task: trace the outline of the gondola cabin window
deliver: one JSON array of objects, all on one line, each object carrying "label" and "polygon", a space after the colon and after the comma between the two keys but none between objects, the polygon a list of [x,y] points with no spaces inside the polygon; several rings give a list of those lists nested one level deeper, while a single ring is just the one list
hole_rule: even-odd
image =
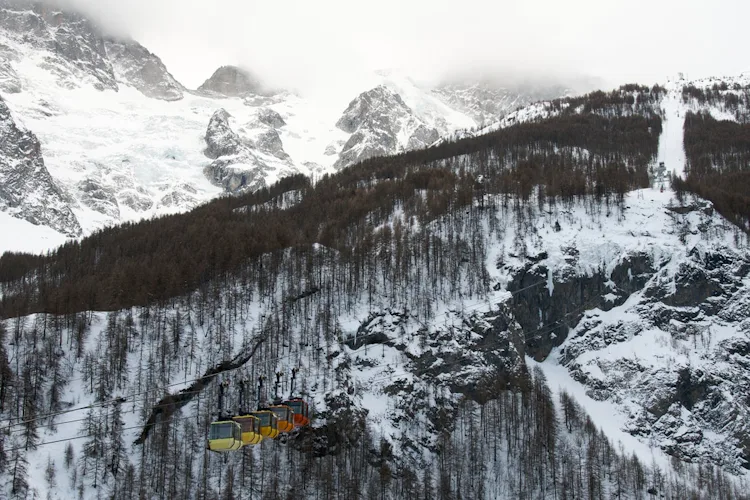
[{"label": "gondola cabin window", "polygon": [[210,426],[210,435],[209,439],[213,440],[224,439],[239,438],[234,434],[239,434],[239,430],[236,426],[231,423],[225,423],[227,424],[215,425]]},{"label": "gondola cabin window", "polygon": [[296,414],[302,414],[303,409],[302,407],[302,403],[299,401],[292,401],[287,403],[292,409]]},{"label": "gondola cabin window", "polygon": [[289,416],[287,413],[287,409],[285,408],[278,407],[274,407],[273,410],[279,420],[290,420]]},{"label": "gondola cabin window", "polygon": [[261,414],[257,415],[260,420],[260,425],[265,427],[266,426],[270,426],[271,424],[271,418],[270,413],[259,413]]}]

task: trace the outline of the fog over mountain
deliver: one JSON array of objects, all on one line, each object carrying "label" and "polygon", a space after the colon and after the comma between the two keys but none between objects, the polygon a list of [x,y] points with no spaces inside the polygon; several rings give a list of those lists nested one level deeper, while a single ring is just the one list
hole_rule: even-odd
[{"label": "fog over mountain", "polygon": [[681,71],[694,78],[712,74],[736,74],[750,67],[738,54],[743,30],[739,23],[750,14],[750,4],[736,0],[718,0],[708,9],[692,0],[676,5],[673,1],[617,0],[605,3],[582,0],[563,2],[548,0],[487,2],[483,0],[469,0],[459,3],[446,0],[385,0],[369,4],[340,0],[268,2],[232,0],[203,1],[195,0],[57,0],[65,6],[74,7],[97,19],[109,31],[131,36],[157,53],[183,84],[194,89],[221,64],[236,64],[252,68],[268,81],[288,87],[330,91],[332,81],[345,86],[365,70],[380,68],[401,68],[419,78],[434,80],[463,73],[500,75],[504,80],[525,80],[539,78],[597,78],[607,86],[635,80],[652,83]]}]

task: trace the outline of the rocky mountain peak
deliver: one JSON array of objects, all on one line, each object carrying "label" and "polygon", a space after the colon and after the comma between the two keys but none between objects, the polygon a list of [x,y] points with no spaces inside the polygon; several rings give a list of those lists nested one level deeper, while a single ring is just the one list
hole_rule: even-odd
[{"label": "rocky mountain peak", "polygon": [[298,172],[289,156],[283,149],[283,144],[276,130],[259,119],[240,129],[243,133],[242,137],[235,131],[230,123],[231,114],[223,108],[216,111],[210,119],[205,138],[207,146],[205,154],[214,161],[203,170],[205,174],[211,182],[224,188],[226,192],[235,193],[247,190],[253,191],[266,186],[266,179],[273,171],[280,171],[282,176]]},{"label": "rocky mountain peak", "polygon": [[152,53],[139,43],[133,40],[120,40],[108,37],[105,42],[106,52],[112,64],[118,83],[131,85],[148,97],[170,101],[182,99],[184,88],[169,72],[159,57]]},{"label": "rocky mountain peak", "polygon": [[235,66],[222,66],[214,72],[215,73],[198,88],[199,91],[206,92],[228,97],[240,97],[249,94],[257,94],[261,92],[262,88],[259,80],[245,70]]},{"label": "rocky mountain peak", "polygon": [[344,145],[334,166],[339,169],[372,157],[393,154],[403,151],[428,146],[439,138],[438,131],[422,121],[404,101],[400,95],[385,85],[380,85],[361,94],[351,102],[335,125],[340,129],[352,134]]},{"label": "rocky mountain peak", "polygon": [[342,116],[335,125],[340,129],[349,133],[354,133],[362,125],[375,113],[381,118],[386,114],[408,114],[412,112],[399,95],[384,85],[380,85],[370,90],[362,93],[356,99],[352,100]]},{"label": "rocky mountain peak", "polygon": [[30,46],[36,49],[45,51],[44,57],[46,67],[57,75],[60,84],[66,87],[77,87],[82,83],[91,84],[99,90],[118,88],[113,68],[107,57],[104,40],[101,32],[97,26],[85,17],[75,12],[60,10],[34,0],[0,0],[0,27],[6,43],[0,44],[0,51],[5,61],[2,66],[21,58],[24,46]]}]

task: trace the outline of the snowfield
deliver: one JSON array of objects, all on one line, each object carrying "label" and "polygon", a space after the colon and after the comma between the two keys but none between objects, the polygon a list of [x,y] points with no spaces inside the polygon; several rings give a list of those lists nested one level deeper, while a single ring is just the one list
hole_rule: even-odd
[{"label": "snowfield", "polygon": [[[104,226],[166,214],[182,212],[223,194],[223,188],[211,183],[203,171],[212,161],[204,155],[206,130],[212,114],[222,107],[230,113],[233,128],[249,145],[269,128],[259,120],[260,115],[270,110],[277,112],[286,123],[277,129],[285,153],[289,154],[292,167],[269,156],[260,149],[257,155],[266,186],[291,172],[315,177],[331,171],[344,144],[351,135],[334,126],[352,96],[316,96],[309,99],[286,91],[270,96],[251,96],[243,98],[225,98],[186,92],[183,99],[169,102],[149,98],[132,87],[121,85],[119,91],[109,90],[101,91],[87,85],[71,88],[61,87],[57,76],[43,68],[45,52],[38,53],[16,45],[16,50],[29,55],[13,63],[23,91],[4,95],[15,117],[40,139],[46,166],[55,181],[72,200],[71,206],[86,235]],[[391,74],[371,76],[373,85],[384,84],[403,94],[416,116],[445,133],[474,124],[473,120],[443,103],[407,78]],[[401,150],[407,148],[408,136],[394,138]],[[251,164],[242,164],[238,168],[245,170],[256,168]]]}]

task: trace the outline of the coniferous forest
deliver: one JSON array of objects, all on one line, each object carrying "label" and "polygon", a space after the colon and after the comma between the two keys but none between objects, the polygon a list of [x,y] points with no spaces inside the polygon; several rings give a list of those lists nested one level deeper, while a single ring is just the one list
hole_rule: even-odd
[{"label": "coniferous forest", "polygon": [[[526,234],[534,217],[547,218],[557,232],[574,206],[601,220],[624,211],[626,192],[648,186],[662,127],[657,104],[664,89],[634,86],[553,102],[550,117],[392,157],[375,158],[314,182],[297,175],[258,192],[219,199],[186,213],[105,229],[44,255],[8,253],[0,257],[0,441],[0,498],[33,498],[42,481],[51,498],[67,498],[69,491],[82,498],[317,499],[748,499],[744,481],[709,463],[647,461],[610,440],[569,393],[524,359],[531,336],[551,333],[546,327],[530,333],[503,321],[502,304],[489,304],[490,312],[439,310],[457,321],[435,322],[439,304],[487,303],[493,288],[487,269],[492,245],[507,233]],[[234,410],[256,399],[253,383],[236,384],[282,373],[278,387],[269,382],[264,399],[291,392],[290,368],[301,370],[294,392],[314,403],[313,424],[282,438],[222,456],[206,450],[207,428],[216,415],[220,380],[232,380],[224,406]],[[701,158],[727,151],[726,145],[691,140],[688,191],[692,175],[706,175],[716,184],[745,160],[740,132],[736,148],[702,171]],[[383,369],[371,382],[384,386],[383,418],[360,409],[367,388],[352,374]],[[698,114],[686,121],[686,132],[714,136],[707,117]],[[29,455],[48,457],[44,471],[30,469]],[[512,252],[525,254],[527,245],[519,238]],[[355,318],[369,319],[353,328]]]},{"label": "coniferous forest", "polygon": [[684,180],[678,179],[675,185],[677,192],[689,191],[712,201],[719,212],[746,231],[750,231],[750,173],[750,125],[716,119],[706,112],[690,113],[685,118],[685,147],[687,158],[687,174]]}]

